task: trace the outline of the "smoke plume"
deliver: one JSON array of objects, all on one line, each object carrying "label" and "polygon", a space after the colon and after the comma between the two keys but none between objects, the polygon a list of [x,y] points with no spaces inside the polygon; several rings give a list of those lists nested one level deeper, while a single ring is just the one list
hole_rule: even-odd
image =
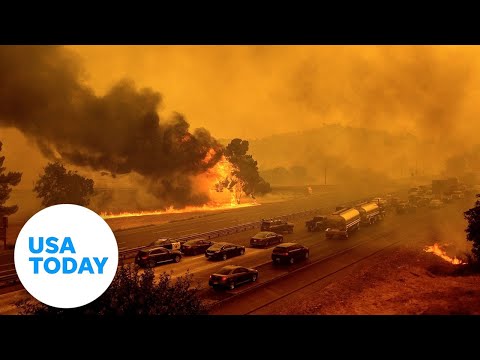
[{"label": "smoke plume", "polygon": [[[142,175],[150,190],[167,205],[173,204],[177,206],[204,203],[207,199],[193,189],[190,177],[206,171],[220,159],[222,146],[204,129],[197,129],[190,133],[189,124],[181,114],[176,113],[168,120],[159,118],[158,110],[162,102],[162,95],[149,88],[137,89],[132,81],[121,80],[102,96],[97,96],[91,88],[85,85],[85,74],[78,57],[71,50],[55,46],[1,46],[0,51],[0,127],[13,127],[18,129],[39,147],[44,156],[50,159],[60,159],[68,164],[88,168],[99,172],[106,171],[115,176],[120,174],[135,173]],[[205,157],[212,147],[216,155]]]}]

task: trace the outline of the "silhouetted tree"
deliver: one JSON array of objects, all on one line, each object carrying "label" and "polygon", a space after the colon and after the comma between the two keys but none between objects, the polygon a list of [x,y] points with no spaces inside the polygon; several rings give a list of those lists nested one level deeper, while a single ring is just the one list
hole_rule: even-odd
[{"label": "silhouetted tree", "polygon": [[86,206],[90,203],[90,197],[94,195],[94,181],[77,174],[76,172],[67,171],[61,163],[60,162],[50,163],[44,168],[44,173],[40,176],[35,185],[34,190],[37,194],[37,197],[42,199],[42,205],[46,207],[65,203]]},{"label": "silhouetted tree", "polygon": [[[5,202],[10,198],[10,194],[12,190],[12,187],[17,185],[21,182],[22,173],[18,172],[11,172],[5,173],[6,169],[3,165],[6,156],[0,156],[0,216],[7,216],[15,213],[18,209],[17,205],[8,206],[4,206]],[[0,153],[2,149],[2,143],[0,140]]]},{"label": "silhouetted tree", "polygon": [[472,248],[472,252],[474,256],[477,263],[480,262],[480,194],[477,194],[476,197],[479,198],[475,203],[474,207],[464,212],[464,216],[468,223],[467,227],[465,230],[467,234],[467,240],[472,242],[473,244]]},{"label": "silhouetted tree", "polygon": [[[235,137],[227,146],[224,153],[225,157],[234,165],[235,169],[232,174],[236,179],[233,180],[227,185],[230,190],[239,185],[242,192],[253,197],[257,194],[264,194],[270,192],[271,188],[270,184],[263,179],[259,174],[257,161],[254,160],[252,155],[247,154],[249,147],[249,142]],[[239,194],[237,194],[237,201],[239,201]]]},{"label": "silhouetted tree", "polygon": [[294,165],[296,166],[291,166],[289,171],[293,179],[297,179],[302,180],[306,179],[308,175],[307,173],[307,169],[303,166],[302,166]]},{"label": "silhouetted tree", "polygon": [[111,316],[126,315],[193,315],[206,314],[206,310],[198,294],[198,289],[192,286],[192,276],[188,274],[177,278],[174,282],[169,274],[162,273],[157,281],[152,268],[141,271],[137,265],[127,264],[119,267],[114,279],[105,293],[91,303],[81,307],[69,309],[61,309],[48,306],[31,299],[18,301],[16,305],[21,315],[47,315],[66,316],[103,315]]}]

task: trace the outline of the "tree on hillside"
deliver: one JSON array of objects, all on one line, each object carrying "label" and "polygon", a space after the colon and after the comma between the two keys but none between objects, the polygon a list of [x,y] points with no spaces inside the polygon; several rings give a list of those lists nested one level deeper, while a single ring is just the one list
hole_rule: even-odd
[{"label": "tree on hillside", "polygon": [[241,189],[240,194],[237,194],[237,202],[239,202],[242,191],[245,195],[253,197],[257,194],[264,194],[270,192],[271,188],[270,184],[263,179],[259,174],[257,161],[254,160],[252,155],[247,154],[249,147],[249,142],[235,137],[225,148],[224,154],[227,160],[233,164],[235,168],[232,173],[233,177],[230,181],[227,187],[231,190],[235,187]]},{"label": "tree on hillside", "polygon": [[464,212],[464,216],[468,223],[467,227],[465,230],[467,234],[467,240],[473,242],[472,252],[477,262],[480,262],[480,194],[475,195],[478,199],[475,203],[474,207]]},{"label": "tree on hillside", "polygon": [[89,304],[77,308],[63,309],[48,306],[32,299],[22,300],[15,304],[21,315],[49,315],[64,316],[105,315],[109,316],[128,315],[195,315],[206,314],[206,310],[199,296],[197,288],[192,287],[191,275],[187,274],[173,281],[170,275],[164,273],[156,280],[153,269],[140,270],[138,266],[131,264],[126,264],[119,267],[114,279],[108,289],[98,298]]},{"label": "tree on hillside", "polygon": [[88,206],[90,199],[94,194],[94,181],[71,171],[67,171],[62,163],[57,162],[50,163],[44,168],[44,172],[35,183],[34,190],[37,194],[37,197],[42,199],[42,205],[46,207],[58,204],[74,204],[84,206]]},{"label": "tree on hillside", "polygon": [[[7,206],[3,206],[10,197],[10,194],[12,190],[12,187],[17,185],[21,182],[22,173],[18,172],[11,172],[5,173],[6,169],[3,165],[6,156],[0,156],[0,217],[14,214],[18,209],[18,205]],[[0,153],[2,149],[2,143],[0,140]]]}]

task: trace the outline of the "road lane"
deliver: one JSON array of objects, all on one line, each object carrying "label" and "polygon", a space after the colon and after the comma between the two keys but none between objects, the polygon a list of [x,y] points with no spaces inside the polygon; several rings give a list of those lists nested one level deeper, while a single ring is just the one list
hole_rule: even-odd
[{"label": "road lane", "polygon": [[361,194],[339,190],[334,192],[324,193],[294,199],[283,202],[270,203],[256,206],[225,211],[221,213],[210,214],[196,218],[170,223],[165,223],[146,227],[120,231],[115,233],[118,242],[123,244],[122,246],[127,248],[146,245],[155,240],[162,237],[177,237],[196,233],[200,233],[252,222],[260,221],[263,218],[275,217],[308,210],[315,208],[321,208],[326,213],[331,212],[337,206],[346,202],[367,197],[373,197],[379,193]]},{"label": "road lane", "polygon": [[[161,237],[175,237],[220,229],[250,222],[258,221],[263,218],[274,217],[317,208],[321,208],[326,213],[330,212],[337,206],[342,203],[367,197],[366,193],[361,194],[351,191],[343,191],[340,187],[333,190],[331,189],[308,196],[296,198],[284,201],[268,203],[261,205],[222,211],[217,213],[210,213],[197,217],[161,224],[123,230],[115,232],[118,246],[120,251],[139,246],[143,246]],[[4,275],[14,274],[13,249],[0,255],[0,264],[5,266],[1,270],[9,270]],[[368,197],[373,197],[379,193],[370,193]]]},{"label": "road lane", "polygon": [[[421,230],[428,234],[434,224],[444,222],[444,215],[453,216],[459,216],[470,204],[467,199],[468,205],[450,204],[443,209],[433,210],[425,208],[420,210],[415,214],[401,215],[389,214],[384,221],[369,227],[364,227],[357,233],[347,239],[339,239],[325,240],[323,233],[310,233],[306,231],[303,221],[296,221],[294,233],[285,235],[285,241],[297,241],[309,247],[311,256],[307,261],[290,266],[282,267],[272,266],[270,259],[271,249],[252,249],[248,248],[245,255],[222,261],[209,261],[202,255],[191,257],[184,257],[180,263],[158,266],[155,270],[156,274],[173,271],[174,276],[182,275],[188,272],[193,274],[194,281],[199,284],[203,296],[207,304],[213,304],[220,301],[230,304],[229,298],[239,302],[245,296],[259,297],[259,292],[265,291],[271,299],[285,294],[285,286],[295,283],[295,279],[289,279],[290,274],[300,269],[305,269],[304,277],[310,281],[319,276],[318,272],[341,268],[348,265],[350,261],[355,261],[355,253],[338,254],[338,252],[357,246],[358,252],[372,251],[372,247],[379,246],[384,242],[393,241],[395,237],[404,237]],[[208,278],[211,273],[216,271],[227,264],[236,264],[259,269],[260,275],[257,284],[246,284],[232,291],[214,291],[208,287]],[[0,314],[15,313],[15,309],[12,305],[12,300],[26,295],[24,290],[6,294],[0,295]],[[248,245],[249,239],[256,231],[252,230],[228,236],[222,240]],[[311,263],[328,257],[330,259],[317,267],[304,267]],[[286,277],[277,284],[275,280],[282,276]],[[246,293],[245,291],[256,286],[260,287]],[[261,290],[264,285],[269,285],[265,290]],[[373,240],[369,243],[363,242]]]},{"label": "road lane", "polygon": [[362,234],[358,233],[347,240],[344,244],[350,244],[355,237],[357,244],[349,247],[345,247],[345,251],[334,256],[327,255],[328,251],[318,246],[314,248],[308,261],[302,267],[299,263],[296,269],[292,269],[291,274],[282,277],[282,274],[268,273],[269,265],[261,266],[262,271],[256,284],[249,284],[244,287],[236,289],[222,299],[217,294],[211,297],[223,301],[213,308],[210,314],[271,314],[272,304],[279,302],[275,308],[281,308],[281,301],[297,291],[302,291],[312,284],[324,280],[325,286],[337,276],[342,276],[346,274],[346,269],[386,248],[400,243],[413,237],[424,238],[432,235],[433,228],[432,224],[439,224],[447,218],[459,220],[458,214],[466,210],[461,204],[457,204],[436,210],[425,209],[416,214],[398,215],[393,216],[376,230],[361,228]]}]

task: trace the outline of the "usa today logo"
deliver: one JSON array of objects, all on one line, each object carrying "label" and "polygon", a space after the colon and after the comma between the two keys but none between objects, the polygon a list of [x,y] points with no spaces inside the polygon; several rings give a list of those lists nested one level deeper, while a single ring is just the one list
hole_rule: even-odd
[{"label": "usa today logo", "polygon": [[27,291],[35,298],[44,304],[60,308],[73,308],[85,305],[93,301],[105,292],[114,278],[118,264],[118,247],[114,234],[106,222],[96,213],[84,207],[70,204],[53,205],[40,211],[26,222],[19,234],[15,245],[14,256],[15,267],[20,281]]}]

